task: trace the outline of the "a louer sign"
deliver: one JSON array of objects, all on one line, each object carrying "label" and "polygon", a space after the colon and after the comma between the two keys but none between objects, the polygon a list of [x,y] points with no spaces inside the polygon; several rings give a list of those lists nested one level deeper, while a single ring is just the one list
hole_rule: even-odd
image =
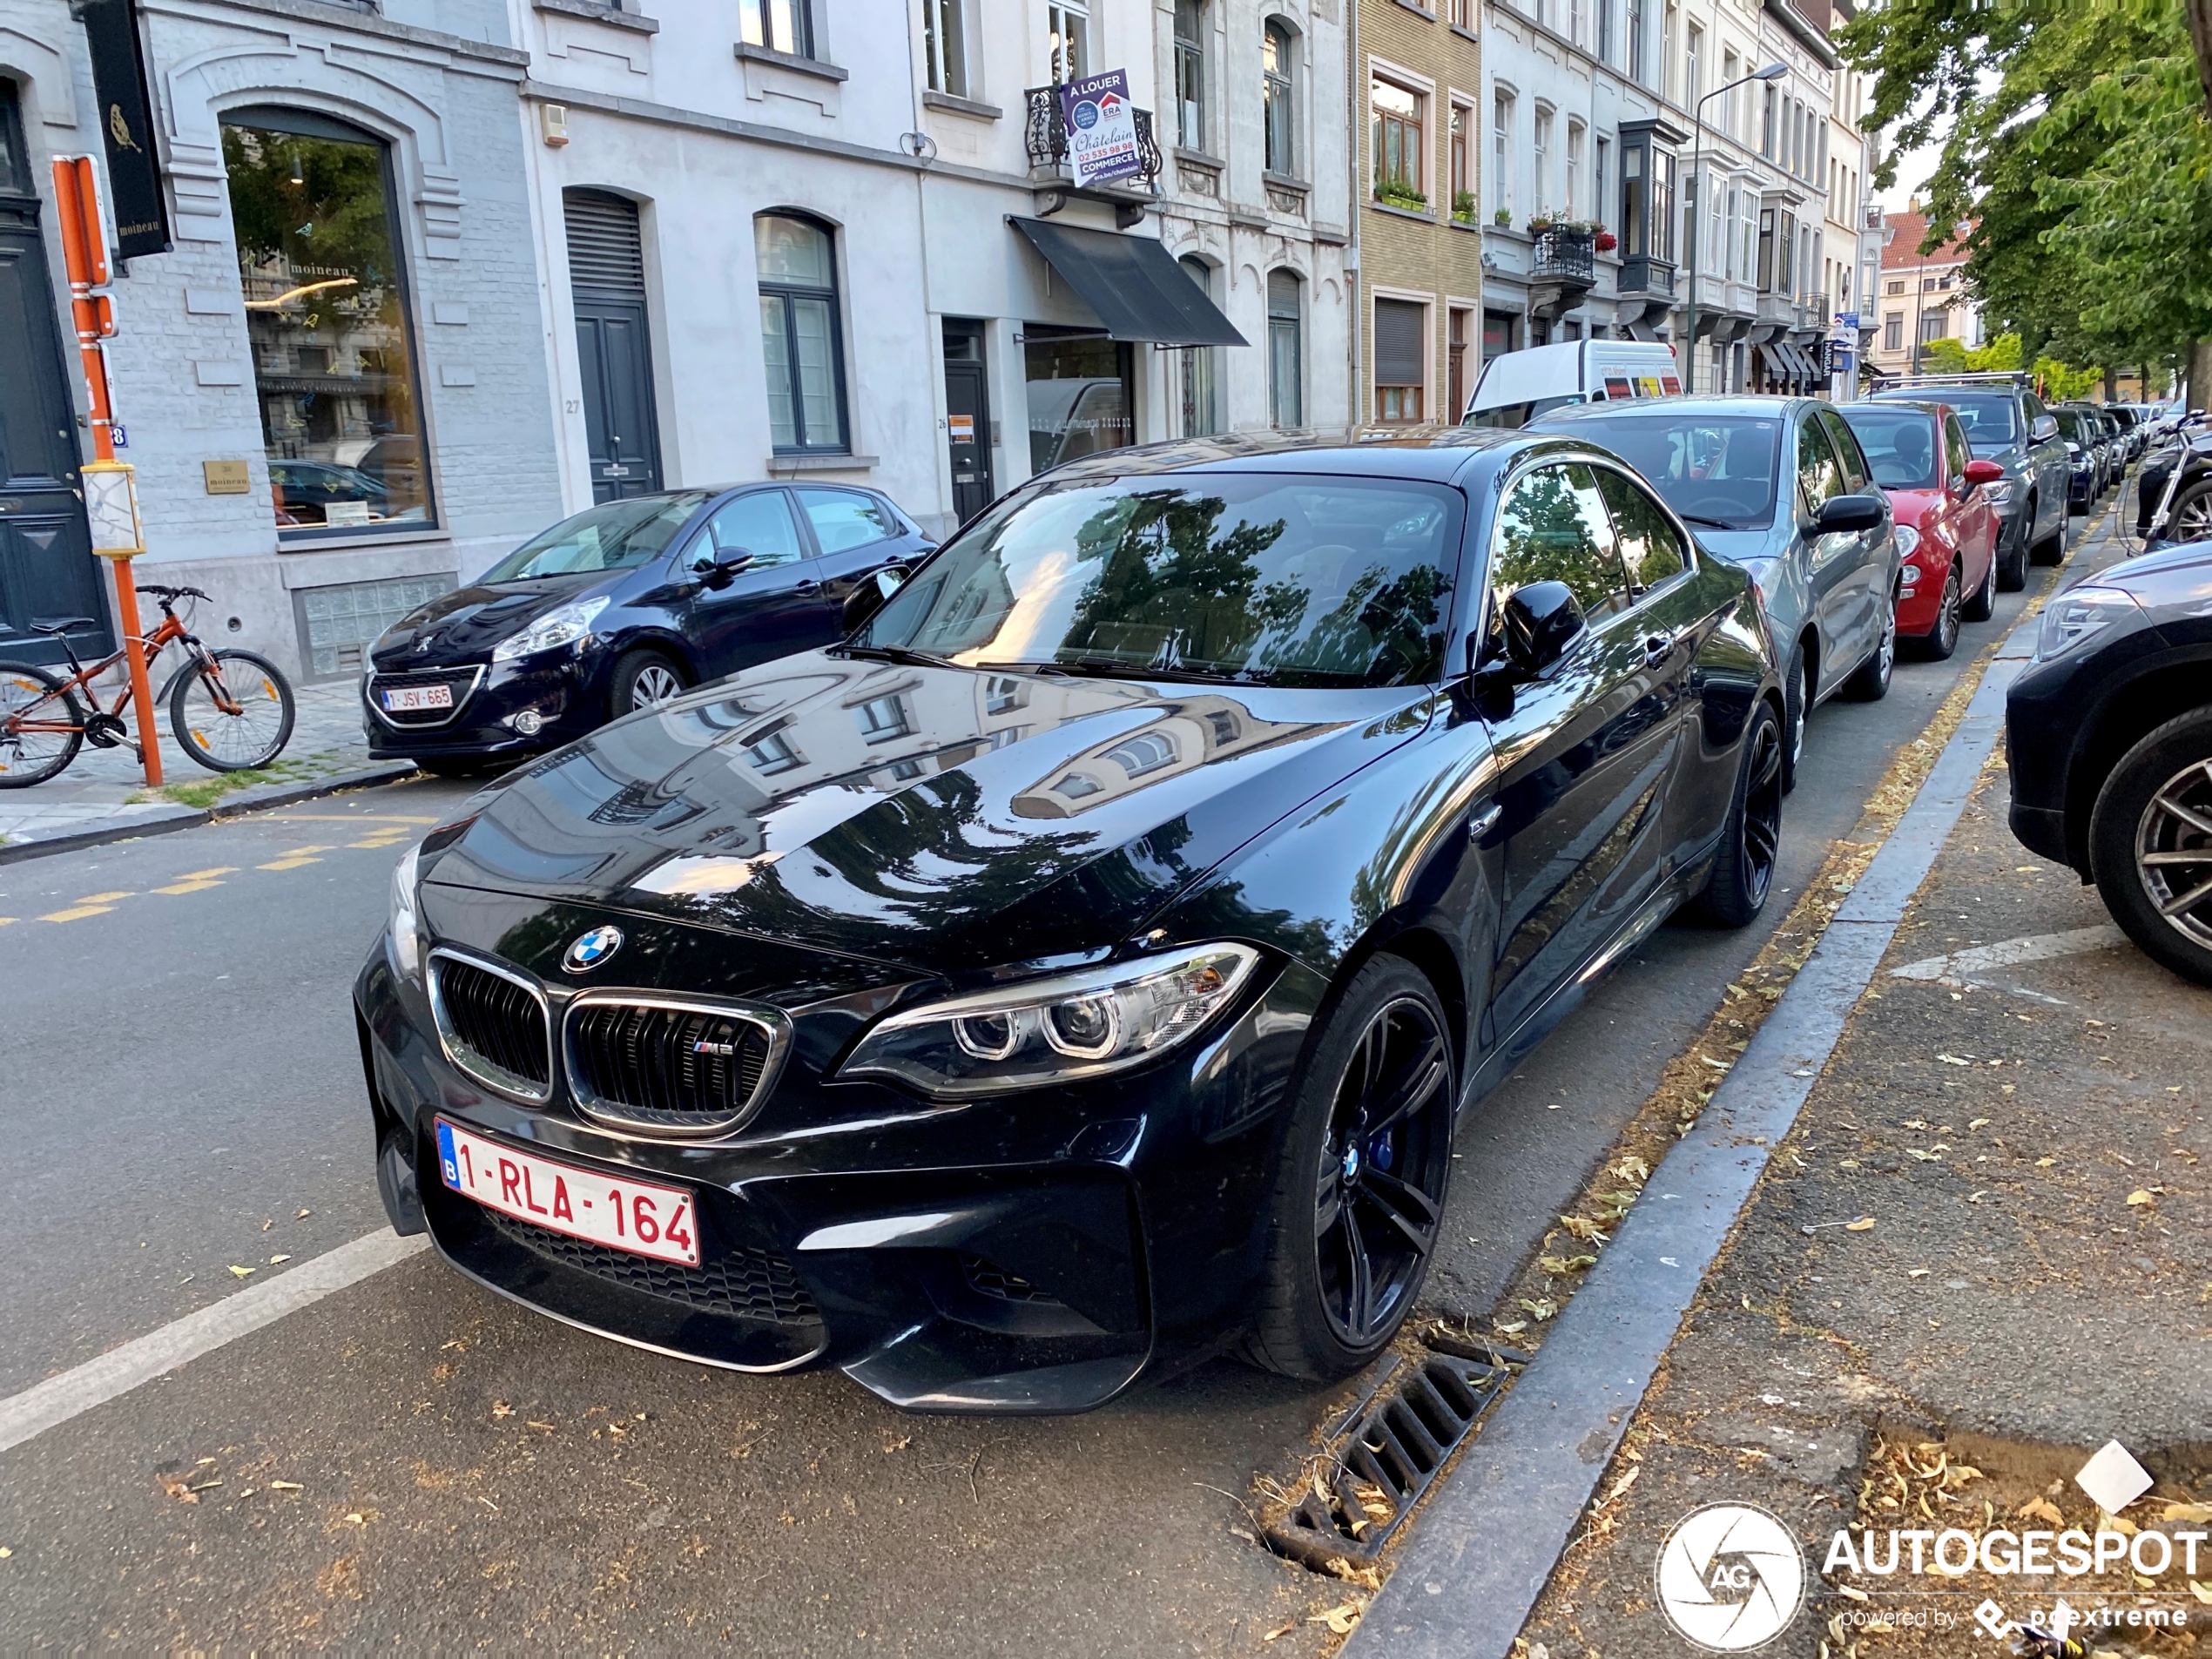
[{"label": "a louer sign", "polygon": [[1143,167],[1125,71],[1117,70],[1062,84],[1060,94],[1070,172],[1077,186],[1089,186],[1140,174]]}]

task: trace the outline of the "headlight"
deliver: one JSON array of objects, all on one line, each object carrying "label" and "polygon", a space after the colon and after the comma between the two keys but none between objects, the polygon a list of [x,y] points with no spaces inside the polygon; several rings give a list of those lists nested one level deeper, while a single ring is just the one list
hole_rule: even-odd
[{"label": "headlight", "polygon": [[588,636],[591,624],[610,602],[606,597],[563,604],[539,617],[524,630],[497,644],[491,653],[495,662],[514,660],[576,643]]},{"label": "headlight", "polygon": [[421,980],[421,927],[415,910],[417,880],[421,843],[418,841],[403,854],[393,873],[389,906],[389,951],[395,966],[409,981]]},{"label": "headlight", "polygon": [[1051,1085],[1119,1072],[1155,1057],[1190,1038],[1232,999],[1258,961],[1258,952],[1241,944],[1209,944],[1071,974],[950,998],[890,1015],[870,1030],[837,1073],[840,1077],[876,1076],[892,1079],[938,1098],[965,1098]]},{"label": "headlight", "polygon": [[1921,578],[1922,572],[1917,565],[1907,564],[1900,568],[1899,579],[1902,585],[1909,589],[1916,585]]},{"label": "headlight", "polygon": [[2116,624],[2129,623],[2141,616],[2141,607],[2132,595],[2116,589],[2083,586],[2053,598],[2040,617],[2035,658],[2040,662],[2075,650]]},{"label": "headlight", "polygon": [[1900,558],[1909,558],[1919,544],[1921,537],[1918,529],[1911,526],[1900,524],[1896,526],[1894,533]]},{"label": "headlight", "polygon": [[1982,488],[1986,493],[1986,498],[1993,507],[2001,509],[2008,504],[2012,496],[2013,482],[2009,477],[1985,484]]}]

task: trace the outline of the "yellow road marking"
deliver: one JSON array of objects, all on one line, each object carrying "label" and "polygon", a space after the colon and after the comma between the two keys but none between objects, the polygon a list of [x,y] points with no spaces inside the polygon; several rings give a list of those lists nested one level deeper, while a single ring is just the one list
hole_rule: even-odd
[{"label": "yellow road marking", "polygon": [[185,874],[174,884],[152,889],[157,894],[179,895],[200,892],[223,884],[218,878],[234,873],[237,867],[217,867]]},{"label": "yellow road marking", "polygon": [[269,813],[255,815],[265,821],[339,822],[359,825],[376,824],[435,825],[442,821],[439,817],[382,814]]},{"label": "yellow road marking", "polygon": [[108,913],[114,907],[112,901],[135,895],[129,892],[118,891],[87,896],[79,900],[74,907],[41,916],[40,920],[51,922],[64,922]]},{"label": "yellow road marking", "polygon": [[10,925],[19,919],[12,917],[0,917],[0,926]]},{"label": "yellow road marking", "polygon": [[78,900],[78,904],[105,904],[135,895],[131,890],[117,890],[84,896]]},{"label": "yellow road marking", "polygon": [[349,848],[374,850],[387,848],[405,843],[410,837],[406,831],[377,832],[372,838],[347,844]]},{"label": "yellow road marking", "polygon": [[260,870],[287,871],[320,860],[314,855],[332,850],[330,846],[320,845],[309,845],[288,850],[277,860],[259,865]]}]

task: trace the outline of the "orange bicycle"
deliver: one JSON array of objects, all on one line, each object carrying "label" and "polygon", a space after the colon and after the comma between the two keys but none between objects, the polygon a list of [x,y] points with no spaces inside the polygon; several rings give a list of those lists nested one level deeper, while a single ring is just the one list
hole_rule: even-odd
[{"label": "orange bicycle", "polygon": [[67,768],[86,741],[101,749],[125,745],[138,752],[121,714],[131,696],[127,684],[117,693],[112,709],[103,709],[91,682],[125,661],[126,651],[139,648],[148,669],[170,643],[182,641],[187,659],[162,690],[175,738],[192,759],[213,771],[229,772],[266,765],[280,753],[292,734],[296,711],[293,690],[281,672],[264,658],[245,650],[208,650],[174,612],[176,601],[208,599],[200,590],[144,584],[138,590],[158,600],[164,618],[157,629],[92,666],[80,664],[66,637],[67,629],[91,625],[87,617],[32,624],[32,631],[57,638],[71,669],[66,679],[41,665],[0,663],[0,788],[26,787],[48,780]]}]

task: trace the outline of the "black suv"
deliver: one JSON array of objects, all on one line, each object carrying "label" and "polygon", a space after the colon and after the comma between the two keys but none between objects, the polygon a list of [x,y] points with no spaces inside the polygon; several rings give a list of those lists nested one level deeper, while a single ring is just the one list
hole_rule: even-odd
[{"label": "black suv", "polygon": [[2212,543],[2170,546],[2124,562],[2054,597],[2042,614],[2034,662],[2009,688],[2006,745],[2012,783],[2011,826],[2020,841],[2042,857],[2065,863],[2097,885],[2115,921],[2146,953],[2182,975],[2212,985]]}]

